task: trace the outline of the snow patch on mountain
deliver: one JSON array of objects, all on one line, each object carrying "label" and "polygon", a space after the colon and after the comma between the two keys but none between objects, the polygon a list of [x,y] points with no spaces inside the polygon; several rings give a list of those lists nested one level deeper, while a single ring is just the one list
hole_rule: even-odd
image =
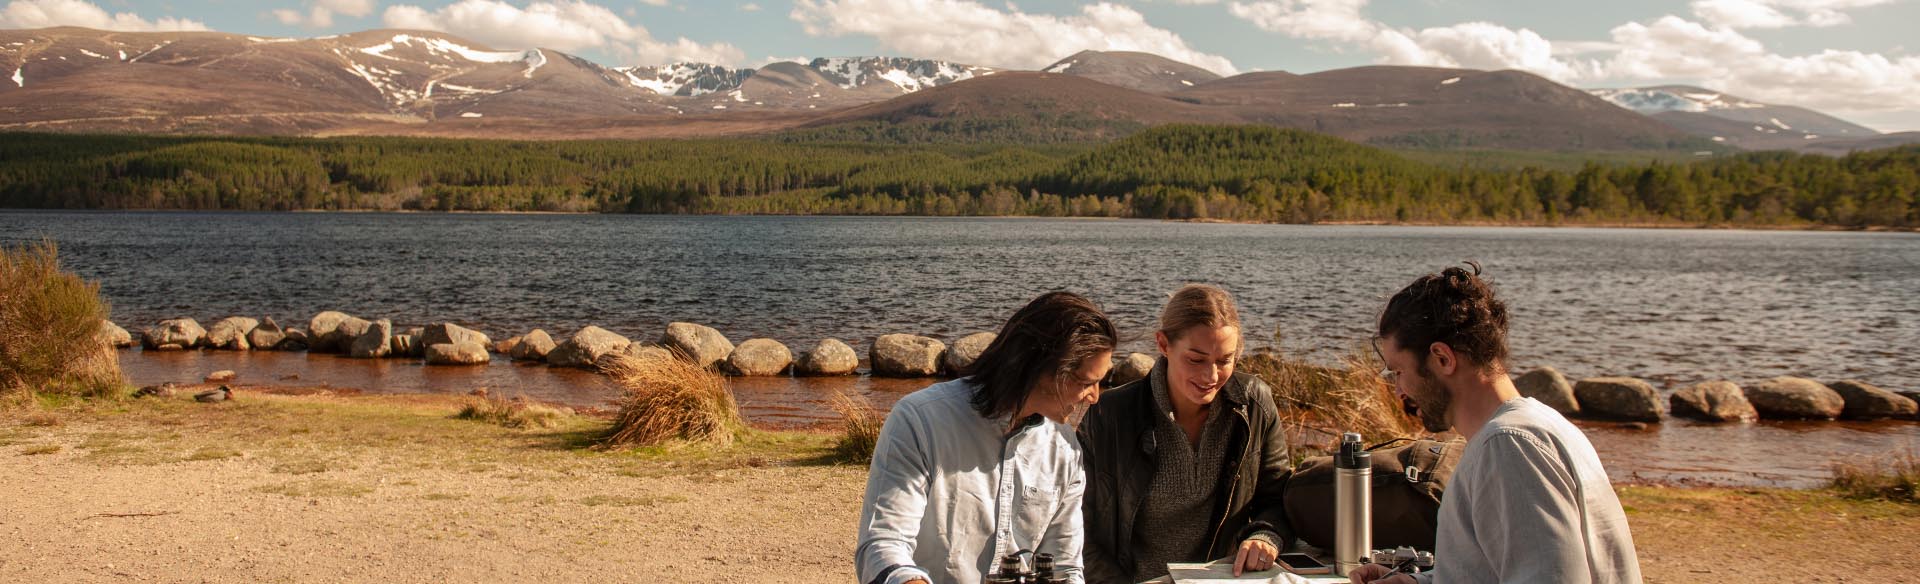
[{"label": "snow patch on mountain", "polygon": [[19,87],[24,87],[23,68],[18,68],[11,77],[11,80]]},{"label": "snow patch on mountain", "polygon": [[1052,73],[1062,73],[1069,69],[1074,65],[1077,64],[1077,60],[1073,60],[1065,62],[1059,63],[1046,69],[1045,72]]},{"label": "snow patch on mountain", "polygon": [[814,59],[807,65],[844,89],[855,90],[869,83],[870,77],[884,80],[908,93],[990,74],[995,70],[989,68],[955,64],[943,61],[894,57],[838,57]]},{"label": "snow patch on mountain", "polygon": [[656,67],[620,67],[612,70],[625,76],[631,86],[644,89],[662,96],[696,96],[735,88],[754,72],[750,69],[731,69],[715,65],[698,63],[677,63]]},{"label": "snow patch on mountain", "polygon": [[1763,108],[1767,105],[1719,93],[1706,93],[1655,88],[1628,88],[1624,89],[1605,89],[1589,90],[1592,94],[1625,108],[1647,115],[1671,111],[1692,112],[1696,113],[1717,110]]},{"label": "snow patch on mountain", "polygon": [[108,59],[106,56],[91,51],[86,49],[78,49],[81,53],[94,58],[103,60]]}]

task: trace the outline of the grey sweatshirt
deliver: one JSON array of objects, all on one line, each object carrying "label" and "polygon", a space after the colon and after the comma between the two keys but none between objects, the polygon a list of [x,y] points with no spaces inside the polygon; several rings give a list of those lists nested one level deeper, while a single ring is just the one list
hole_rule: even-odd
[{"label": "grey sweatshirt", "polygon": [[1435,571],[1415,576],[1421,584],[1498,583],[1641,583],[1641,575],[1627,520],[1598,456],[1584,434],[1553,409],[1531,398],[1517,398],[1503,403],[1489,422],[1470,440],[1446,490],[1438,516]]}]

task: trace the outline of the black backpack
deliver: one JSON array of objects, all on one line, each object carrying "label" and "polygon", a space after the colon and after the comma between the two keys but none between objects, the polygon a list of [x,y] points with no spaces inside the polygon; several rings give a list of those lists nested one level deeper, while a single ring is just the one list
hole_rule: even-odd
[{"label": "black backpack", "polygon": [[[1398,439],[1371,447],[1371,473],[1372,548],[1379,549],[1407,546],[1422,550],[1433,550],[1439,509],[1443,492],[1453,473],[1465,444],[1462,440],[1447,441]],[[1289,474],[1284,492],[1284,506],[1292,536],[1320,549],[1332,550],[1335,537],[1335,465],[1331,456],[1307,458]]]}]

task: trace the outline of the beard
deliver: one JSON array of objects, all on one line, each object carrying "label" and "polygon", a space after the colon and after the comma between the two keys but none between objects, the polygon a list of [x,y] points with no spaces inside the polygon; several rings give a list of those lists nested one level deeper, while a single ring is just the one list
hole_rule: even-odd
[{"label": "beard", "polygon": [[1452,428],[1451,422],[1447,419],[1453,396],[1445,387],[1436,380],[1426,375],[1426,371],[1417,371],[1414,377],[1418,387],[1403,400],[1404,407],[1417,417],[1427,431],[1435,433],[1445,432]]}]

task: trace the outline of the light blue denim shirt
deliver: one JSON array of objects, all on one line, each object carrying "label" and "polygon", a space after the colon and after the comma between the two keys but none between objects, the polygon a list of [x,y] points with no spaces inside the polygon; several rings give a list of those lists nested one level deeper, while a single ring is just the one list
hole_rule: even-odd
[{"label": "light blue denim shirt", "polygon": [[1063,424],[1045,420],[1008,432],[1010,418],[986,419],[972,408],[973,381],[965,378],[929,386],[900,400],[885,419],[875,450],[861,513],[855,557],[857,576],[861,584],[898,584],[921,576],[936,584],[981,582],[1003,555],[1026,550],[1054,555],[1057,570],[1076,583],[1083,582],[1081,500],[1085,485],[1080,446],[1072,430]]}]

